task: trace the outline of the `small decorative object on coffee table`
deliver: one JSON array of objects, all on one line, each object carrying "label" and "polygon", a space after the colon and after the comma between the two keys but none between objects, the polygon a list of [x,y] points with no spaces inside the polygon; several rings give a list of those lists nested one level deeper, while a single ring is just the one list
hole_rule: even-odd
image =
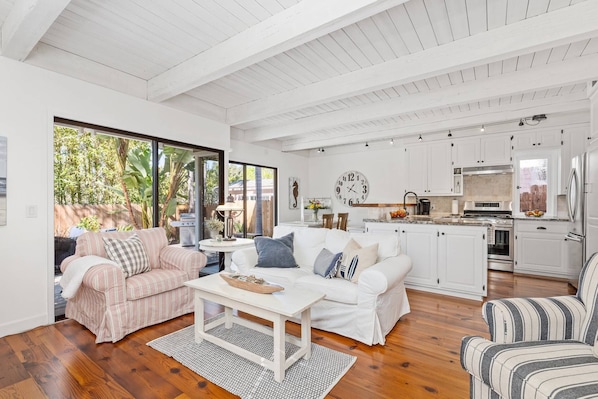
[{"label": "small decorative object on coffee table", "polygon": [[218,274],[230,285],[234,287],[243,289],[254,292],[268,294],[279,291],[284,290],[284,287],[274,284],[268,282],[261,278],[258,278],[253,275],[232,274],[222,273]]}]

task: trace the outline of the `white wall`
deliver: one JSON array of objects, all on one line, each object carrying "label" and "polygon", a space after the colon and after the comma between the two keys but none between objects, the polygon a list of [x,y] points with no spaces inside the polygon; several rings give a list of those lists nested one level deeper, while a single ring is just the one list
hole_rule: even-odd
[{"label": "white wall", "polygon": [[379,212],[385,212],[384,208],[367,208],[347,207],[336,200],[334,193],[334,188],[336,181],[342,173],[351,170],[356,170],[360,172],[367,178],[370,188],[370,193],[365,202],[370,203],[402,203],[406,180],[403,167],[404,159],[404,147],[397,144],[391,145],[387,141],[368,144],[367,149],[363,144],[346,147],[341,150],[333,149],[327,149],[325,153],[320,154],[312,152],[309,159],[309,187],[305,196],[314,197],[332,197],[333,213],[349,212],[349,218],[348,222],[349,226],[363,225],[363,218],[379,218]]},{"label": "white wall", "polygon": [[232,151],[229,154],[229,160],[238,162],[254,164],[278,169],[278,203],[279,207],[278,212],[279,222],[300,220],[300,210],[289,208],[289,178],[294,177],[299,178],[302,194],[299,194],[305,196],[309,185],[308,163],[309,159],[303,156],[286,153],[283,153],[275,149],[254,145],[242,141],[231,140],[231,147]]},{"label": "white wall", "polygon": [[[53,172],[52,163],[53,117],[57,116],[223,150],[230,147],[229,126],[149,102],[0,57],[0,135],[8,138],[7,191],[7,226],[0,226],[0,268],[2,275],[0,282],[0,337],[53,322],[53,293],[50,287],[53,280]],[[38,212],[36,217],[26,217],[26,208],[34,206]]]}]

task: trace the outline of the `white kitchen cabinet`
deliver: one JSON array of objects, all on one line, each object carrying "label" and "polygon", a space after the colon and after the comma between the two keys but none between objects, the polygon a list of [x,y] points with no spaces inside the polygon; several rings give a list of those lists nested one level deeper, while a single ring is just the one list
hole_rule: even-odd
[{"label": "white kitchen cabinet", "polygon": [[407,175],[407,191],[413,191],[420,195],[424,194],[433,195],[453,195],[453,178],[450,142],[436,142],[434,143],[421,143],[405,147],[406,157],[405,156]]},{"label": "white kitchen cabinet", "polygon": [[370,233],[390,233],[399,234],[399,225],[396,223],[392,223],[370,222],[365,222],[365,232]]},{"label": "white kitchen cabinet", "polygon": [[434,288],[438,286],[437,255],[437,226],[425,224],[399,224],[400,228],[399,233],[401,251],[409,256],[412,262],[412,269],[405,279],[406,284],[412,284],[421,287],[427,287]]},{"label": "white kitchen cabinet", "polygon": [[513,143],[513,149],[515,150],[541,148],[549,148],[560,147],[563,141],[561,129],[553,128],[546,130],[531,131],[525,132],[518,132],[514,134]]},{"label": "white kitchen cabinet", "polygon": [[475,137],[456,140],[452,143],[452,162],[455,167],[488,166],[501,165],[508,165],[512,163],[511,152],[511,135],[492,135],[494,136]]},{"label": "white kitchen cabinet", "polygon": [[569,272],[569,268],[567,262],[569,258],[568,253],[568,246],[565,237],[569,229],[569,223],[564,221],[546,221],[530,219],[516,220],[515,225],[515,257],[514,272],[518,273],[529,274],[551,277],[568,278]]},{"label": "white kitchen cabinet", "polygon": [[481,300],[487,293],[487,228],[478,226],[455,226],[431,224],[400,224],[399,234],[402,251],[411,257],[413,267],[411,272],[406,276],[405,283],[410,288],[471,299]]},{"label": "white kitchen cabinet", "polygon": [[454,226],[439,226],[440,234],[438,238],[438,269],[439,285],[444,289],[467,294],[479,295],[480,297],[487,296],[487,230],[483,228],[478,228]]}]

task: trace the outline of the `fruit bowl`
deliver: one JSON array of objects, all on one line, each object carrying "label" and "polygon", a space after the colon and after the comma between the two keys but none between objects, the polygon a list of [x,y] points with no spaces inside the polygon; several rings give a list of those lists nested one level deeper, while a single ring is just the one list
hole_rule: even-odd
[{"label": "fruit bowl", "polygon": [[398,210],[389,212],[391,217],[391,219],[401,219],[406,217],[407,215],[407,214],[406,210],[402,209],[400,209]]},{"label": "fruit bowl", "polygon": [[525,212],[525,216],[530,217],[534,217],[538,218],[543,216],[544,214],[544,212],[540,210],[532,210],[534,211],[529,211]]}]

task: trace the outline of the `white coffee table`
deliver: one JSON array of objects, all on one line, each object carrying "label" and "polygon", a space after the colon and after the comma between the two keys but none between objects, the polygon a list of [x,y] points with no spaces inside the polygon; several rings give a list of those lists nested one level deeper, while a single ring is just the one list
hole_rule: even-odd
[{"label": "white coffee table", "polygon": [[225,257],[224,261],[225,271],[230,272],[232,253],[233,252],[239,249],[251,247],[255,246],[254,241],[255,240],[243,238],[238,238],[231,241],[227,241],[223,240],[219,241],[212,239],[206,239],[199,241],[199,248],[204,251],[209,252],[223,252]]},{"label": "white coffee table", "polygon": [[[323,298],[325,294],[309,291],[290,288],[271,294],[260,294],[230,286],[217,274],[208,276],[189,281],[184,284],[194,289],[195,295],[195,341],[199,343],[204,339],[228,350],[249,360],[260,364],[274,372],[274,377],[277,382],[282,382],[285,375],[285,370],[301,358],[309,359],[311,355],[311,323],[310,314],[311,306]],[[208,330],[223,324],[227,328],[231,328],[233,323],[273,336],[273,360],[265,359],[245,349],[228,342],[209,333]],[[204,300],[222,304],[225,308],[225,316],[206,325],[204,315]],[[301,338],[285,335],[285,322],[292,317],[301,314]],[[233,315],[233,308],[272,322],[272,329],[261,324]],[[285,341],[299,346],[298,350],[287,358],[285,356]]]}]

